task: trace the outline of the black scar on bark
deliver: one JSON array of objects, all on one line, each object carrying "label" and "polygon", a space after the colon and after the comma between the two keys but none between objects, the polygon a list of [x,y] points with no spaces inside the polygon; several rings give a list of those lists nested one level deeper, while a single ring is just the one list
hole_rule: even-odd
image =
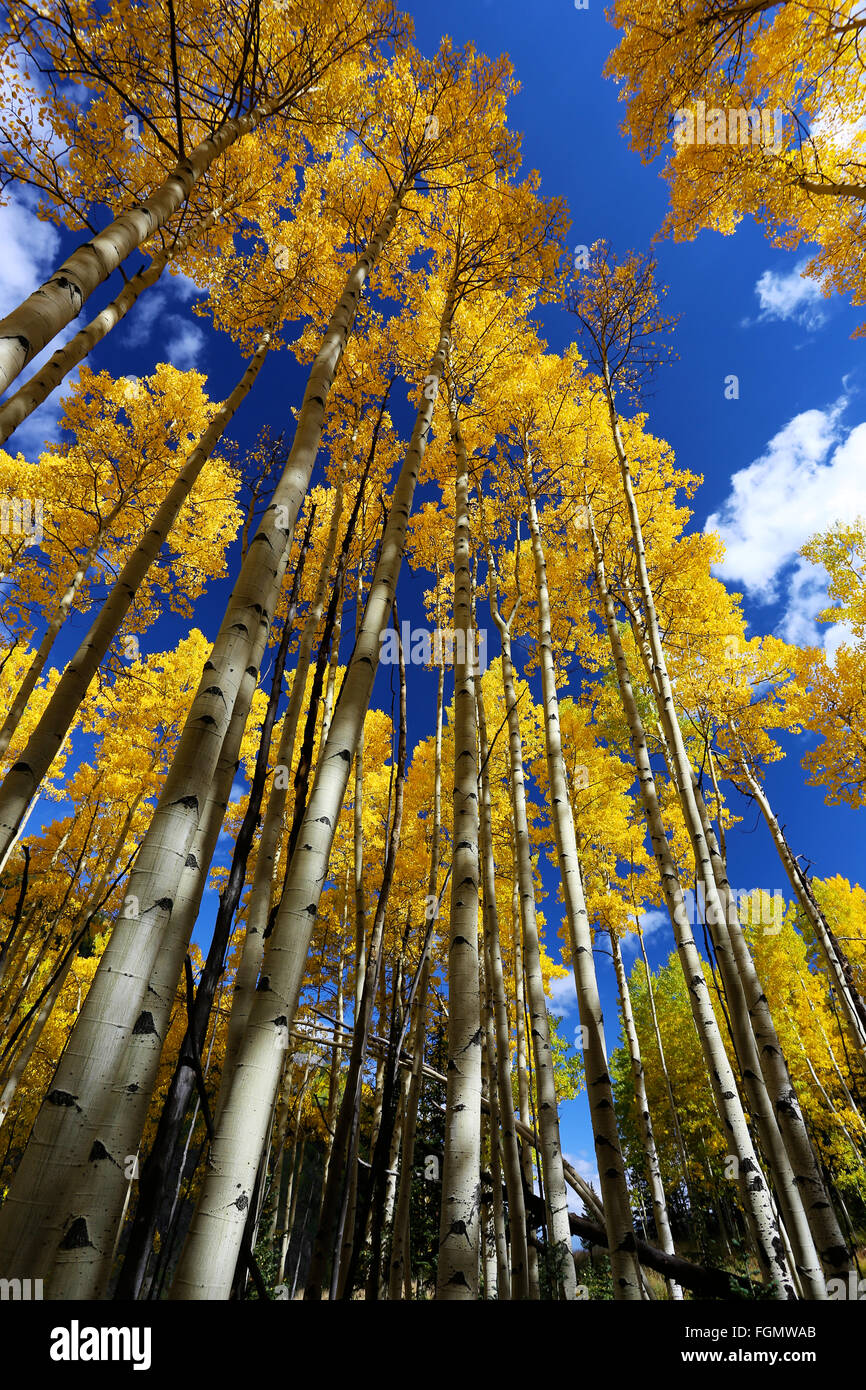
[{"label": "black scar on bark", "polygon": [[114,1162],[110,1154],[104,1145],[100,1140],[95,1140],[88,1156],[88,1162],[95,1162],[107,1160]]},{"label": "black scar on bark", "polygon": [[172,804],[183,807],[190,810],[198,810],[199,806],[197,795],[192,794],[180,797]]},{"label": "black scar on bark", "polygon": [[210,695],[219,696],[225,705],[225,697],[219,686],[210,686],[202,693],[205,695]]},{"label": "black scar on bark", "polygon": [[16,772],[25,772],[29,773],[32,772],[31,765],[23,761],[19,761],[12,766],[11,771]]},{"label": "black scar on bark", "polygon": [[264,992],[270,990],[270,980],[268,976],[262,976],[259,980],[256,986],[256,992]]},{"label": "black scar on bark", "polygon": [[248,1205],[248,1197],[242,1192],[231,1205],[235,1205],[239,1211],[244,1211]]},{"label": "black scar on bark", "polygon": [[147,1011],[142,1011],[137,1019],[132,1031],[132,1035],[156,1035],[156,1030],[152,1014]]},{"label": "black scar on bark", "polygon": [[73,1221],[60,1244],[58,1248],[62,1250],[70,1250],[88,1247],[92,1247],[86,1222],[83,1217],[78,1217]]},{"label": "black scar on bark", "polygon": [[272,1020],[273,1023],[276,1028],[288,1028],[288,1021],[286,1015],[281,1015]]},{"label": "black scar on bark", "polygon": [[185,863],[185,867],[196,869],[200,866],[199,865],[194,853],[191,852],[187,857]]},{"label": "black scar on bark", "polygon": [[71,1094],[67,1092],[59,1090],[52,1090],[46,1098],[46,1103],[52,1105],[60,1107],[69,1107],[78,1108],[76,1098]]},{"label": "black scar on bark", "polygon": [[161,910],[169,912],[173,909],[173,899],[169,897],[165,897],[156,901],[153,906]]}]

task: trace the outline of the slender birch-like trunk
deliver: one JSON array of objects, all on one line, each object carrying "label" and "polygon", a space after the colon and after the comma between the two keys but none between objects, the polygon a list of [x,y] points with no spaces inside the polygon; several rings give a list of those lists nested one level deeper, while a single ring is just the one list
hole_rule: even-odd
[{"label": "slender birch-like trunk", "polygon": [[[203,1046],[219,980],[222,974],[234,916],[241,896],[248,857],[258,819],[294,613],[315,513],[312,507],[294,576],[283,630],[274,663],[269,697],[263,721],[248,804],[235,843],[228,879],[221,894],[215,925],[195,999],[194,1019],[183,1042],[148,1159],[142,1171],[137,1205],[116,1297],[136,1298],[139,1294],[157,1225],[161,1195],[174,1178],[184,1115],[199,1071],[196,1062]],[[209,839],[202,853],[197,884],[201,885],[191,905],[196,915],[237,766],[239,751],[247,717],[246,699],[239,698],[216,777],[211,814],[203,818]],[[252,695],[254,682],[242,687],[243,696]]]},{"label": "slender birch-like trunk", "polygon": [[[624,1035],[629,1052],[639,1126],[652,1198],[654,1219],[659,1245],[667,1254],[676,1254],[672,1235],[646,1090],[644,1069],[631,1004],[631,999],[618,936],[611,927],[609,934],[619,993]],[[682,1300],[682,1289],[673,1279],[667,1281],[671,1299]]]},{"label": "slender birch-like trunk", "polygon": [[[553,1060],[541,964],[531,846],[528,823],[522,743],[511,651],[510,627],[516,613],[517,604],[506,623],[499,606],[498,582],[491,552],[488,547],[489,602],[500,636],[502,655],[502,677],[509,736],[509,770],[515,850],[515,864],[523,938],[523,968],[527,988],[537,1083],[542,1167],[547,1205],[550,1248],[557,1272],[556,1280],[560,1297],[575,1299],[576,1290],[561,1147]],[[521,1219],[526,1230],[522,1197],[514,1215],[514,1223]],[[486,758],[486,730],[481,709],[479,713],[483,735],[482,760]],[[487,771],[482,778],[482,796]]]},{"label": "slender birch-like trunk", "polygon": [[511,1248],[510,1297],[516,1301],[528,1298],[528,1255],[526,1233],[526,1219],[521,1178],[520,1157],[516,1135],[510,1061],[510,1035],[501,952],[493,848],[491,794],[487,764],[489,749],[483,695],[480,686],[476,692],[478,709],[479,755],[482,770],[480,836],[483,890],[484,962],[490,1013],[490,1025],[494,1032],[496,1067],[492,1083],[497,1087],[500,1139],[510,1218]]},{"label": "slender birch-like trunk", "polygon": [[[520,894],[516,875],[512,895],[512,916],[514,955],[516,1061],[518,1082],[518,1099],[520,1119],[516,1123],[517,1130],[525,1137],[527,1133],[533,1134],[530,1098],[530,1082],[527,1065],[525,991],[521,929]],[[535,1243],[528,1243],[529,1298],[534,1301],[540,1300],[540,1288],[537,1249]],[[521,1151],[521,1165],[526,1191],[532,1191],[534,1179],[532,1159],[529,1149],[524,1146]],[[514,859],[517,863],[517,852],[514,846]]]},{"label": "slender birch-like trunk", "polygon": [[[753,1119],[776,1187],[786,1232],[792,1244],[798,1274],[806,1299],[826,1299],[822,1266],[830,1272],[849,1264],[848,1252],[819,1172],[764,992],[740,924],[735,899],[710,819],[696,782],[672,704],[660,699],[661,679],[653,661],[651,645],[636,633],[661,721],[665,752],[692,839],[696,865],[705,894],[707,923],[712,936],[729,1009],[733,1038]],[[636,613],[630,614],[636,630]]]},{"label": "slender birch-like trunk", "polygon": [[448,962],[448,1052],[444,1154],[436,1298],[450,1302],[478,1299],[480,1220],[481,1021],[480,1014],[478,932],[479,866],[478,762],[475,692],[476,660],[472,613],[471,544],[469,521],[469,461],[454,407],[450,402],[452,442],[456,453],[453,622],[455,630],[453,836],[450,927]]},{"label": "slender birch-like trunk", "polygon": [[[261,829],[247,911],[246,932],[234,982],[223,1072],[223,1079],[231,1074],[240,1041],[244,1034],[260,969],[271,902],[273,879],[282,836],[287,796],[292,771],[297,730],[306,688],[315,638],[324,609],[325,597],[332,571],[342,515],[344,475],[342,471],[337,485],[328,534],[314,593],[301,634],[288,704],[285,714],[267,808]],[[218,1110],[225,1091],[222,1085]]]},{"label": "slender birch-like trunk", "polygon": [[179,883],[169,925],[143,1000],[144,1006],[130,1037],[93,1132],[87,1163],[79,1171],[79,1183],[69,1200],[67,1217],[48,1288],[52,1297],[66,1299],[104,1297],[127,1191],[129,1161],[137,1154],[157,1076],[163,1045],[169,1030],[183,964],[239,764],[240,750],[267,636],[263,629],[252,651],[253,664],[243,677],[197,835]]},{"label": "slender birch-like trunk", "polygon": [[154,256],[149,265],[140,270],[128,280],[119,294],[85,327],[54,353],[44,366],[23,384],[16,393],[0,406],[0,445],[5,444],[19,425],[33,413],[63,381],[128,313],[143,292],[157,283],[168,264],[202,236],[218,221],[224,210],[219,207],[212,210],[192,232],[178,241],[170,248]]},{"label": "slender birch-like trunk", "polygon": [[[279,1076],[279,1053],[276,1040],[295,1015],[310,940],[356,744],[368,706],[380,654],[380,639],[388,624],[403,555],[410,510],[433,416],[432,392],[428,389],[419,408],[408,449],[395,490],[360,631],[350,660],[288,874],[273,932],[269,939],[245,1037],[234,1068],[211,1156],[211,1163],[174,1285],[173,1297],[194,1299],[221,1298],[228,1294],[242,1234],[245,1209],[265,1139],[266,1125]],[[454,292],[447,297],[440,325],[440,338],[429,368],[428,380],[440,381],[449,344]]]},{"label": "slender birch-like trunk", "polygon": [[[392,1239],[389,1273],[388,1298],[395,1301],[407,1296],[410,1281],[409,1219],[417,1119],[423,1075],[426,1007],[430,972],[430,949],[426,942],[412,1008],[412,1063],[406,1101],[401,1164]],[[444,667],[440,645],[436,658],[438,667],[433,799],[430,857],[425,918],[429,929],[435,919],[440,854],[442,743],[444,700]]]},{"label": "slender birch-like trunk", "polygon": [[702,963],[688,919],[682,888],[665,832],[644,730],[633,690],[612,599],[606,583],[603,559],[590,508],[587,508],[598,590],[616,671],[620,696],[628,725],[642,803],[687,986],[692,1012],[719,1113],[733,1151],[740,1194],[764,1278],[774,1286],[775,1297],[782,1299],[794,1295],[769,1195],[751,1139],[732,1069],[726,1053],[703,972]]},{"label": "slender birch-like trunk", "polygon": [[68,323],[75,319],[89,297],[131,253],[150,239],[188,199],[194,185],[224,152],[277,110],[286,101],[283,95],[256,107],[244,115],[225,119],[180,162],[153,193],[131,210],[122,213],[92,239],[75,250],[43,285],[0,321],[0,394],[4,392],[23,369]]},{"label": "slender birch-like trunk", "polygon": [[738,746],[738,760],[746,786],[760,809],[771,835],[779,857],[800,907],[813,930],[841,1005],[851,1042],[862,1065],[866,1068],[866,1027],[861,1013],[862,1002],[851,987],[825,918],[776,818],[766,793],[753,771],[738,736],[735,725],[731,725],[732,734]]},{"label": "slender birch-like trunk", "polygon": [[523,464],[538,605],[538,647],[541,665],[551,817],[568,924],[582,1032],[587,1087],[609,1244],[614,1296],[621,1300],[640,1300],[641,1291],[629,1197],[618,1134],[605,1046],[602,1012],[592,950],[592,941],[578,857],[575,829],[561,746],[559,709],[551,635],[551,618],[544,552],[527,453]]}]

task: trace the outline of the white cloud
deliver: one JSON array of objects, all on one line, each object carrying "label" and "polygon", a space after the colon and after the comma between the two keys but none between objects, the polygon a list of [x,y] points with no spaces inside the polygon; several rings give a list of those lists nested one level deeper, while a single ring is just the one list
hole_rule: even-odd
[{"label": "white cloud", "polygon": [[[669,918],[667,912],[661,909],[651,909],[641,914],[640,922],[645,942],[664,931],[669,924]],[[630,932],[622,938],[622,950],[624,955],[631,951],[637,952],[640,948],[636,932]]]},{"label": "white cloud", "polygon": [[817,282],[803,277],[803,270],[809,261],[803,259],[789,272],[764,271],[755,285],[761,311],[756,322],[793,320],[810,329],[818,329],[826,320],[824,309],[818,306],[824,299]]},{"label": "white cloud", "polygon": [[197,368],[205,343],[205,334],[196,324],[185,321],[176,315],[170,315],[166,322],[174,331],[174,335],[165,346],[163,359],[179,370],[185,371]]},{"label": "white cloud", "polygon": [[550,982],[550,995],[549,1012],[553,1015],[560,1018],[577,1008],[575,984],[573,975],[570,973],[563,977],[553,977]]},{"label": "white cloud", "polygon": [[748,599],[765,604],[780,602],[784,590],[785,612],[778,629],[780,635],[795,643],[826,643],[832,651],[845,636],[840,629],[819,629],[814,618],[827,604],[827,580],[823,572],[798,557],[799,549],[812,535],[866,511],[866,422],[845,431],[839,421],[846,402],[842,400],[826,410],[809,410],[794,417],[770,442],[761,457],[731,477],[731,490],[720,511],[709,516],[704,530],[718,530],[726,546],[725,558],[714,572],[728,584],[742,586]]}]

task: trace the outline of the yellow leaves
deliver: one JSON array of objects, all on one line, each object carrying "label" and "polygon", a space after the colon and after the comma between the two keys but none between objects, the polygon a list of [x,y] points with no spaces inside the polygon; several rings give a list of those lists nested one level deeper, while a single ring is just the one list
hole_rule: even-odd
[{"label": "yellow leaves", "polygon": [[835,603],[820,614],[819,622],[841,624],[838,630],[843,639],[831,652],[812,652],[803,663],[807,689],[796,710],[805,727],[822,738],[818,747],[807,752],[803,759],[811,784],[827,786],[826,800],[831,806],[843,803],[856,807],[866,804],[866,603],[866,528],[861,517],[848,524],[839,523],[824,534],[812,538],[801,553],[813,563],[823,565],[830,577],[829,596]]},{"label": "yellow leaves", "polygon": [[730,1],[708,12],[701,0],[671,9],[661,0],[618,0],[614,21],[624,34],[605,71],[621,81],[620,99],[629,103],[625,128],[647,162],[676,142],[663,172],[671,187],[671,207],[664,229],[678,239],[694,237],[702,226],[730,233],[747,213],[764,223],[773,242],[785,246],[814,241],[822,247],[805,272],[862,303],[864,298],[861,214],[864,92],[854,0],[836,0],[828,7],[778,5],[750,7]]}]

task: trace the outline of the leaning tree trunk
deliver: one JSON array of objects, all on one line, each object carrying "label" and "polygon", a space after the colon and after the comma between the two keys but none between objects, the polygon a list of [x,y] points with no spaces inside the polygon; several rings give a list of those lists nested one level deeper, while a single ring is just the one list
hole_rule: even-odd
[{"label": "leaning tree trunk", "polygon": [[[620,1000],[624,1034],[629,1053],[639,1126],[652,1198],[654,1218],[659,1245],[667,1254],[676,1255],[664,1191],[646,1089],[645,1076],[638,1037],[631,1005],[631,999],[618,937],[614,929],[610,927],[609,935]],[[674,1280],[668,1280],[668,1287],[672,1300],[682,1300],[682,1290]]]},{"label": "leaning tree trunk", "polygon": [[738,738],[736,728],[732,725],[732,732],[740,751],[739,761],[745,783],[758,806],[770,831],[780,859],[800,907],[813,930],[827,967],[830,978],[841,1004],[850,1038],[861,1064],[866,1070],[866,1024],[863,1017],[863,1003],[846,972],[827,922],[775,816],[766,793],[751,768]]},{"label": "leaning tree trunk", "polygon": [[[820,1177],[765,996],[739,922],[736,905],[708,815],[696,784],[672,701],[661,698],[668,676],[656,665],[650,642],[637,636],[660,718],[663,746],[691,838],[696,868],[705,896],[707,926],[711,934],[727,999],[732,1035],[752,1117],[775,1186],[787,1237],[791,1243],[805,1299],[825,1300],[826,1290],[816,1238],[832,1261],[848,1256]],[[635,509],[632,525],[640,528]]]},{"label": "leaning tree trunk", "polygon": [[[94,1121],[91,1113],[111,1090],[113,1073],[128,1037],[133,1035],[148,983],[169,925],[173,900],[200,817],[200,801],[211,783],[237,693],[260,630],[267,631],[283,575],[296,519],[308,487],[321,437],[326,401],[366,280],[396,221],[403,192],[399,187],[369,244],[351,271],[310,372],[292,448],[272,498],[245,557],[150,826],[141,846],[124,904],[75,1029],[87,1040],[80,1051],[68,1048],[37,1122],[38,1140],[31,1160],[25,1155],[12,1193],[0,1213],[0,1265],[5,1254],[18,1269],[30,1234],[35,1234],[34,1207],[44,1215],[53,1204],[46,1199],[50,1168],[84,1159]],[[0,845],[0,858],[38,782],[28,764],[19,760],[0,789],[0,818],[7,833]],[[5,784],[15,777],[22,779],[27,793],[10,818]],[[53,735],[46,768],[61,741]],[[20,803],[22,782],[15,789]],[[56,1160],[42,1161],[56,1151]]]},{"label": "leaning tree trunk", "polygon": [[551,634],[551,619],[544,553],[527,455],[524,472],[538,603],[538,645],[541,667],[551,814],[569,930],[582,1033],[587,1087],[609,1244],[614,1293],[616,1299],[641,1300],[639,1268],[634,1253],[635,1239],[607,1060],[601,1006],[592,950],[592,941],[578,857],[575,829],[562,752],[558,700]]},{"label": "leaning tree trunk", "polygon": [[273,879],[281,841],[288,788],[291,779],[297,730],[306,688],[315,637],[323,613],[325,596],[333,565],[343,508],[343,478],[341,473],[336,490],[327,539],[312,599],[301,634],[288,705],[285,712],[269,797],[258,843],[256,861],[247,909],[244,941],[234,981],[223,1071],[223,1076],[230,1076],[239,1044],[244,1034],[260,969],[271,902]]},{"label": "leaning tree trunk", "polygon": [[128,280],[121,291],[91,322],[54,353],[44,366],[24,383],[15,394],[0,406],[0,445],[4,445],[20,424],[57,389],[64,379],[125,316],[137,301],[144,290],[156,284],[168,264],[202,236],[215,224],[224,211],[223,207],[218,207],[210,212],[192,232],[158,255]]},{"label": "leaning tree trunk", "polygon": [[205,1299],[227,1297],[243,1231],[244,1211],[265,1140],[266,1127],[279,1076],[278,1036],[295,1015],[309,944],[355,748],[369,702],[380,653],[380,638],[388,623],[404,549],[413,496],[432,421],[434,400],[429,385],[440,380],[450,339],[453,293],[448,295],[440,326],[440,338],[428,372],[428,389],[421,401],[406,456],[393,496],[362,624],[343,684],[282,895],[280,907],[268,945],[246,1035],[233,1072],[211,1156],[211,1162],[175,1282],[174,1298]]},{"label": "leaning tree trunk", "polygon": [[0,393],[4,393],[21,371],[66,325],[76,318],[87,299],[131,253],[151,238],[188,199],[194,185],[223,153],[275,111],[283,101],[282,97],[263,103],[242,116],[226,119],[179,163],[156,190],[132,210],[124,212],[88,242],[76,249],[46,282],[0,322]]},{"label": "leaning tree trunk", "polygon": [[772,1285],[778,1299],[794,1295],[785,1261],[770,1198],[751,1139],[733,1073],[715,1015],[700,956],[689,923],[682,888],[665,831],[648,750],[645,732],[633,690],[612,599],[607,587],[603,559],[590,510],[589,515],[597,584],[617,676],[619,692],[628,725],[641,799],[687,986],[692,1012],[714,1094],[717,1109],[732,1148],[741,1199],[764,1278]]},{"label": "leaning tree trunk", "polygon": [[177,986],[239,763],[240,750],[267,636],[263,630],[252,652],[253,665],[244,675],[199,828],[179,886],[166,935],[143,1001],[143,1007],[112,1082],[110,1097],[98,1117],[87,1164],[80,1169],[80,1183],[72,1197],[48,1290],[54,1298],[90,1298],[104,1296],[127,1193],[126,1166],[137,1153],[157,1077],[162,1048],[169,1030]]},{"label": "leaning tree trunk", "polygon": [[[177,1178],[177,1160],[185,1111],[197,1078],[196,1060],[201,1052],[231,934],[231,928],[243,887],[247,862],[259,816],[288,645],[292,630],[295,606],[315,512],[312,508],[294,577],[283,630],[274,663],[269,698],[262,725],[247,807],[235,842],[229,876],[222,893],[204,970],[195,997],[194,1025],[190,1023],[160,1117],[156,1135],[141,1174],[138,1202],[115,1297],[136,1299],[139,1295],[158,1222],[160,1202],[165,1189]],[[235,773],[234,741],[229,736],[222,760]],[[246,712],[242,707],[234,713],[233,725],[241,737],[246,723]],[[207,868],[202,863],[202,882]],[[224,788],[218,790],[219,803]]]},{"label": "leaning tree trunk", "polygon": [[137,548],[130,554],[83,642],[64,671],[18,760],[6,775],[0,788],[0,860],[13,841],[32,800],[58,753],[91,682],[134,601],[138,589],[146,577],[201,472],[241,404],[250,391],[269,351],[272,336],[269,328],[260,341],[236,387],[190,453]]},{"label": "leaning tree trunk", "polygon": [[478,939],[479,855],[478,774],[475,693],[476,663],[472,611],[469,511],[469,462],[453,406],[450,423],[456,455],[454,566],[455,689],[453,819],[450,930],[448,958],[448,1052],[444,1155],[436,1295],[439,1300],[462,1301],[478,1299],[480,1212],[481,1019],[480,1014]]}]

